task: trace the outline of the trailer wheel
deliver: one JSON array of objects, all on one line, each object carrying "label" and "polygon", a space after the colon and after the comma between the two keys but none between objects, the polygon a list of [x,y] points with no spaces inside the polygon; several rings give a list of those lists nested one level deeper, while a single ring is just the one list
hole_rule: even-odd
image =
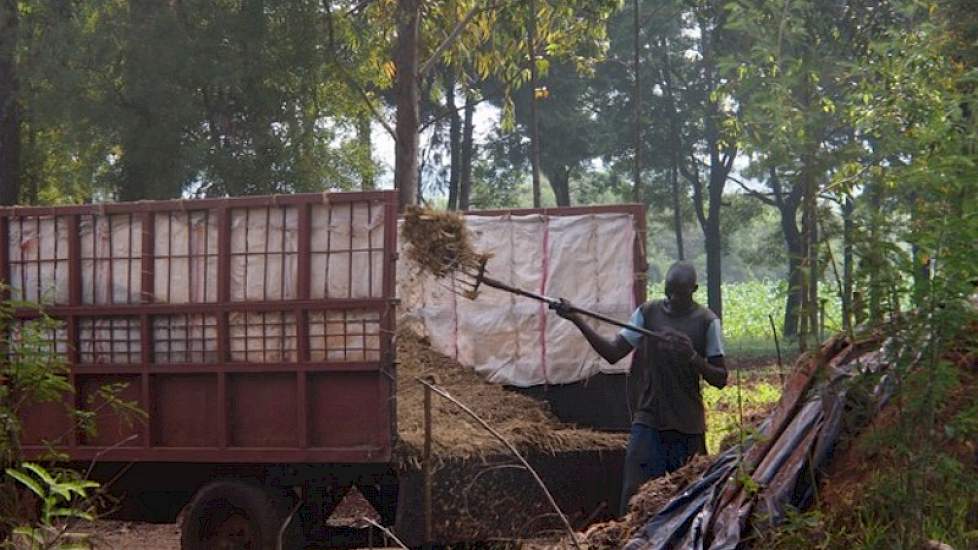
[{"label": "trailer wheel", "polygon": [[[217,481],[200,489],[188,506],[181,525],[181,550],[277,550],[279,532],[290,511],[289,503],[285,493],[237,481]],[[283,534],[281,549],[288,550],[301,547],[301,535],[298,524],[293,518]]]}]

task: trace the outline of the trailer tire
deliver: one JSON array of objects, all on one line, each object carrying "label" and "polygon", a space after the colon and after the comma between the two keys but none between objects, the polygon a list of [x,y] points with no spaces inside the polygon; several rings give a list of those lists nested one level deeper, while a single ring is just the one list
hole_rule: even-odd
[{"label": "trailer tire", "polygon": [[[277,550],[279,531],[283,523],[288,517],[291,507],[285,492],[237,481],[219,481],[208,484],[198,491],[185,511],[181,525],[181,550]],[[282,550],[301,548],[301,533],[298,522],[293,517],[282,538]]]}]

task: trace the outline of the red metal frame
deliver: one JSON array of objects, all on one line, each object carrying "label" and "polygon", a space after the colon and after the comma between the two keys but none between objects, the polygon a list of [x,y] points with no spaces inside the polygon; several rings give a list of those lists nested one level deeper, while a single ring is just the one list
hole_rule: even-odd
[{"label": "red metal frame", "polygon": [[[63,449],[76,460],[226,462],[388,462],[396,429],[394,398],[394,314],[397,200],[395,191],[142,202],[56,207],[0,207],[0,281],[10,281],[10,222],[50,215],[67,223],[68,302],[42,306],[46,314],[65,321],[71,382],[76,387],[75,406],[90,406],[83,390],[96,383],[120,380],[130,382],[129,393],[149,414],[146,424],[131,430],[139,438],[118,448],[108,442],[117,426],[107,419],[106,434],[93,441],[71,430]],[[368,297],[311,298],[312,262],[312,210],[315,205],[329,205],[329,212],[348,203],[350,241],[327,254],[347,254],[350,288],[356,277],[368,276]],[[207,285],[199,301],[188,289],[188,303],[156,303],[156,263],[166,261],[169,277],[176,262],[185,262],[189,277],[194,277],[193,262],[202,260],[204,273],[211,260],[216,260],[216,281],[201,281],[203,285],[216,284],[216,299],[209,301]],[[90,272],[82,266],[81,218],[124,215],[129,224],[128,253],[112,258],[112,232],[108,233],[110,258],[98,258],[93,249]],[[260,299],[232,300],[232,260],[237,254],[247,264],[256,257],[264,276]],[[232,215],[244,208],[246,221],[256,209],[265,209],[265,242],[254,251],[246,238],[243,251],[232,251]],[[127,282],[126,300],[116,304],[111,291],[106,303],[84,303],[83,273],[88,273],[92,284],[110,284],[118,281],[94,281],[98,262]],[[369,217],[380,208],[384,209],[383,243],[379,247],[369,230],[367,248],[353,248],[354,210],[364,203]],[[171,224],[186,213],[187,253],[175,254],[172,232],[164,250],[156,250],[156,224],[162,215]],[[295,261],[295,298],[269,299],[268,277],[270,261],[283,270],[281,288],[270,289],[284,296],[286,264]],[[260,354],[283,353],[291,341],[293,361],[249,362],[234,359],[236,345],[244,344],[244,358],[249,359],[253,341],[263,342]],[[159,432],[167,417],[176,419],[195,445],[163,444]],[[328,338],[342,338],[343,359],[312,359],[312,353],[326,348]],[[296,209],[295,249],[286,247],[286,209]],[[243,321],[259,319],[257,339],[246,330],[232,341],[232,329]],[[310,343],[310,316],[323,317],[321,342]],[[203,212],[203,243],[195,243],[191,235],[198,212]],[[374,262],[377,254],[381,259],[383,289],[374,289]],[[376,319],[351,321],[352,331],[346,323],[350,311],[372,312]],[[367,254],[367,273],[354,273],[354,255]],[[342,335],[330,333],[336,324],[324,312],[342,312]],[[24,321],[41,315],[35,308],[19,308],[14,315]],[[189,425],[186,415],[192,406],[200,407],[200,426]],[[266,223],[281,212],[283,231],[273,234]],[[241,428],[247,421],[260,432],[268,425],[267,444],[260,443],[263,437]],[[209,243],[211,222],[216,225],[217,249],[215,258]],[[106,342],[93,328],[95,321],[110,326]],[[272,317],[295,320],[287,327],[265,322]],[[160,385],[188,390],[186,394],[155,391]],[[43,444],[25,445],[26,452],[43,453]],[[362,335],[369,326],[378,328],[376,339]],[[107,363],[95,350],[101,346],[109,348]],[[278,341],[281,349],[264,347],[269,338]],[[25,418],[28,437],[32,428],[30,414]],[[331,412],[325,418],[312,413],[324,410]],[[201,331],[191,337],[191,325]],[[184,361],[172,360],[180,352]],[[127,360],[112,363],[118,355]]]}]

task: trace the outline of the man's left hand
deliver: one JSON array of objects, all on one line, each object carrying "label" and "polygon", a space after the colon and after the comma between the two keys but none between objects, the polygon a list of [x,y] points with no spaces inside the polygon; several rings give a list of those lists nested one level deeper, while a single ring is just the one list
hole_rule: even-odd
[{"label": "man's left hand", "polygon": [[693,357],[696,353],[691,340],[688,336],[682,333],[674,331],[669,331],[666,336],[668,349],[678,357],[687,358]]}]

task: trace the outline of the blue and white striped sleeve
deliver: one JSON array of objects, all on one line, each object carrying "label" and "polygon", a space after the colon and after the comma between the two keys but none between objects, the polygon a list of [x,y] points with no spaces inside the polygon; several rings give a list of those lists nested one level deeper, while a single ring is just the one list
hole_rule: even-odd
[{"label": "blue and white striped sleeve", "polygon": [[[622,328],[619,333],[633,348],[637,347],[643,336],[643,334],[627,328]],[[641,307],[638,307],[633,313],[629,320],[629,324],[639,327],[644,327],[645,322]]]},{"label": "blue and white striped sleeve", "polygon": [[707,329],[705,350],[707,358],[721,356],[725,356],[722,332],[722,327],[720,319],[714,319]]}]

